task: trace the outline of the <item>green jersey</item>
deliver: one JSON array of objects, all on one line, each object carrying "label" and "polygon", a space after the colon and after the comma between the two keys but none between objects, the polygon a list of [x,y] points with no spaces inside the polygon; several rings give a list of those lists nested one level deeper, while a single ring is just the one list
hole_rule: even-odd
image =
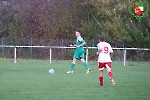
[{"label": "green jersey", "polygon": [[[78,46],[85,42],[81,36],[79,36],[76,41],[76,46]],[[79,46],[81,47],[77,47],[76,49],[84,49],[83,46]]]},{"label": "green jersey", "polygon": [[81,36],[79,36],[76,41],[76,46],[77,46],[74,54],[74,58],[84,58],[84,50],[83,46],[77,47],[80,45],[85,42]]}]

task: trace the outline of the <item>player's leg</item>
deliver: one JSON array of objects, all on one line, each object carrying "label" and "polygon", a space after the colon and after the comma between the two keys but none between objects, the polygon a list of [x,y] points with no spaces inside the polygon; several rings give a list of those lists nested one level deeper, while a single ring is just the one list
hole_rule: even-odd
[{"label": "player's leg", "polygon": [[111,81],[114,86],[115,84],[115,82],[113,78],[113,74],[111,70],[112,65],[111,67],[111,62],[109,62],[105,64],[108,74],[110,78],[110,82]]},{"label": "player's leg", "polygon": [[70,74],[72,74],[75,66],[76,60],[76,58],[73,58],[73,59],[70,69],[67,73]]},{"label": "player's leg", "polygon": [[70,70],[66,73],[72,74],[74,69],[77,58],[79,58],[79,55],[77,51],[75,49],[73,60],[71,64]]},{"label": "player's leg", "polygon": [[91,69],[90,69],[88,65],[85,61],[84,58],[82,58],[80,59],[84,66],[87,70],[87,75],[89,73]]},{"label": "player's leg", "polygon": [[87,63],[85,62],[84,58],[81,58],[80,60],[83,64],[86,69],[90,68],[89,67]]},{"label": "player's leg", "polygon": [[90,69],[87,63],[85,62],[84,57],[84,49],[82,49],[78,51],[78,53],[80,60],[83,64],[84,66],[87,70],[86,74],[87,72],[87,75],[90,71]]},{"label": "player's leg", "polygon": [[100,86],[103,86],[104,84],[103,72],[104,68],[104,63],[102,63],[98,62],[99,74],[99,82]]},{"label": "player's leg", "polygon": [[76,58],[73,58],[73,59],[70,70],[73,71],[75,66],[76,60]]},{"label": "player's leg", "polygon": [[99,73],[99,80],[100,86],[103,86],[104,84],[103,80],[104,82],[103,77],[103,70],[100,70]]}]

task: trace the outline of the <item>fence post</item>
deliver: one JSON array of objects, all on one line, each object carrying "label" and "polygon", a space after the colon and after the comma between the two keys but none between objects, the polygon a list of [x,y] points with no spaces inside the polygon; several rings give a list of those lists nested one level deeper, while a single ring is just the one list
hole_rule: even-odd
[{"label": "fence post", "polygon": [[[4,38],[2,36],[1,41],[1,45],[4,45]],[[4,47],[2,47],[2,57],[4,54]]]},{"label": "fence post", "polygon": [[17,59],[16,54],[17,50],[16,52],[16,47],[15,45],[14,52],[14,63],[17,63]]},{"label": "fence post", "polygon": [[93,38],[92,40],[92,47],[94,47],[94,42],[95,42]]},{"label": "fence post", "polygon": [[[61,52],[61,57],[64,57],[64,50],[62,47]],[[62,37],[61,42],[61,46],[63,47],[64,45],[64,39]]]},{"label": "fence post", "polygon": [[124,50],[124,56],[123,54],[124,58],[124,67],[126,64],[126,48],[124,48],[123,52]]},{"label": "fence post", "polygon": [[86,47],[86,63],[88,63],[88,47]]},{"label": "fence post", "polygon": [[52,57],[52,49],[50,47],[50,63],[51,65]]},{"label": "fence post", "polygon": [[[33,40],[34,39],[30,38],[30,45],[33,46]],[[31,50],[30,53],[31,51],[31,56],[32,56],[32,46],[30,50]]]},{"label": "fence post", "polygon": [[61,46],[65,45],[64,44],[64,39],[62,37],[61,42]]}]

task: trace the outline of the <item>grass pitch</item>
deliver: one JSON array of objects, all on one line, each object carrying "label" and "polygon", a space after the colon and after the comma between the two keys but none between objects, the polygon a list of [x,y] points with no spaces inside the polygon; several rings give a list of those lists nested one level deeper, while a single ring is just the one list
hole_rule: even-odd
[{"label": "grass pitch", "polygon": [[[104,87],[99,87],[98,76],[97,62],[91,61],[89,63],[91,70],[90,74],[86,74],[86,70],[83,66],[81,62],[78,61],[75,67],[74,74],[66,74],[70,67],[71,61],[53,61],[51,65],[47,60],[25,60],[21,59],[14,65],[13,60],[7,59],[0,59],[0,100],[150,100],[150,63],[148,62],[129,62],[127,66],[123,66],[122,62],[114,61],[112,70],[113,72],[116,85],[112,86],[106,71],[105,69],[104,74]],[[53,68],[56,72],[52,75],[48,74],[48,69]]]}]

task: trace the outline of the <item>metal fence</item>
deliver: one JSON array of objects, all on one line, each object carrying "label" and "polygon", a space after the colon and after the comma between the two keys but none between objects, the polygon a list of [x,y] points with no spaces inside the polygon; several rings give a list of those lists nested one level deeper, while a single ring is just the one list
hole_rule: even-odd
[{"label": "metal fence", "polygon": [[[46,46],[56,46],[67,47],[71,44],[75,43],[76,39],[70,40],[72,39],[31,39],[24,39],[12,40],[4,38],[1,38],[0,41],[1,46],[0,47],[0,58],[14,58],[14,47],[8,48],[5,47],[6,45],[9,46]],[[16,50],[17,53],[16,58],[24,59],[28,58],[27,59],[31,58],[32,59],[49,59],[50,55],[50,48],[44,47],[46,48],[28,47],[17,47]],[[137,49],[131,48],[133,49],[126,49],[126,60],[131,61],[150,61],[150,53],[149,49],[143,49],[135,48]],[[52,59],[59,60],[72,60],[74,49],[68,48],[52,48]],[[114,42],[109,42],[112,46],[114,48],[123,48],[121,49],[114,49],[114,53],[111,55],[113,60],[122,61],[124,61],[125,45],[122,43],[115,42],[113,41]],[[89,49],[88,52],[88,60],[97,60],[97,54],[96,56],[97,49]],[[86,40],[87,44],[87,47],[96,47],[97,43],[97,40],[93,40]]]}]

